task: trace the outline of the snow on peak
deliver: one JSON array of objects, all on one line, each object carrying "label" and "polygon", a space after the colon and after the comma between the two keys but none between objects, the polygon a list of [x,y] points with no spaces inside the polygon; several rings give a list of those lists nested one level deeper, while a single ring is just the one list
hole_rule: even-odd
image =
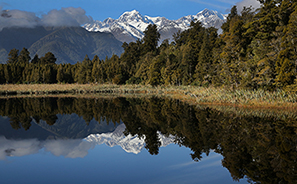
[{"label": "snow on peak", "polygon": [[182,17],[177,20],[170,20],[163,17],[156,17],[144,16],[140,14],[137,10],[128,11],[123,13],[118,19],[114,19],[110,18],[104,20],[103,22],[99,21],[94,21],[93,23],[85,24],[83,27],[89,31],[93,31],[110,32],[119,40],[123,42],[128,42],[135,41],[138,39],[142,39],[145,33],[143,33],[149,24],[153,24],[157,25],[157,28],[161,35],[161,42],[165,39],[172,39],[172,35],[179,30],[182,31],[189,29],[190,22],[194,20],[199,20],[205,27],[209,27],[213,26],[220,29],[220,27],[226,19],[226,15],[217,12],[212,10],[205,9],[194,15],[190,15]]},{"label": "snow on peak", "polygon": [[133,21],[137,22],[141,22],[141,21],[145,22],[147,21],[145,17],[141,15],[138,11],[134,10],[130,12],[126,12],[121,15],[118,20],[118,21],[125,22],[132,22],[130,21],[134,22]]},{"label": "snow on peak", "polygon": [[108,18],[104,20],[103,23],[108,24],[110,24],[114,22],[115,20],[111,18]]},{"label": "snow on peak", "polygon": [[213,17],[218,18],[224,20],[226,16],[226,15],[218,13],[217,11],[211,10],[210,10],[206,8],[206,9],[203,10],[196,14],[197,17],[201,17],[201,16],[205,18],[209,18]]},{"label": "snow on peak", "polygon": [[217,14],[215,13],[217,12],[213,11],[207,9],[205,9],[203,10],[196,15],[202,14],[204,17],[209,17]]}]

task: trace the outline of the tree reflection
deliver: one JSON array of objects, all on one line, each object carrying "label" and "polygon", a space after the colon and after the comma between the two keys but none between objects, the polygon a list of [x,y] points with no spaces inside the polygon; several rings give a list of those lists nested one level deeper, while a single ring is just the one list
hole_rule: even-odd
[{"label": "tree reflection", "polygon": [[155,97],[145,98],[125,98],[121,97],[117,98],[111,98],[86,99],[80,98],[22,98],[0,99],[0,115],[10,117],[11,128],[18,129],[22,128],[26,130],[30,129],[32,118],[38,123],[41,119],[45,121],[50,125],[54,125],[57,119],[57,114],[70,114],[74,113],[83,118],[87,124],[93,119],[99,122],[103,119],[113,123],[124,122],[126,126],[125,135],[130,134],[145,138],[146,148],[152,156],[158,154],[161,143],[158,136],[158,132],[164,135],[174,135],[176,143],[182,146],[186,146],[192,150],[191,156],[193,160],[198,161],[202,158],[204,152],[207,156],[212,150],[223,155],[222,165],[229,170],[234,180],[239,180],[247,176],[252,182],[265,183],[294,183],[297,179],[296,167],[297,151],[297,119],[269,117],[264,118],[256,117],[250,115],[240,116],[230,113],[225,113],[209,108],[200,108],[183,103],[178,100],[166,98],[160,99]]}]

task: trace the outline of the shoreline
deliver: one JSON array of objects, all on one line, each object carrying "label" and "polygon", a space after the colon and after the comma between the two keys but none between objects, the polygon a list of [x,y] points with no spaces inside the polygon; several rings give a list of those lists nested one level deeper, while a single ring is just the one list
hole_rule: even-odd
[{"label": "shoreline", "polygon": [[168,96],[196,105],[225,106],[229,106],[241,108],[268,108],[279,109],[283,110],[288,109],[297,109],[297,94],[293,93],[289,93],[281,90],[272,92],[261,90],[232,90],[227,88],[217,87],[207,87],[209,88],[190,86],[158,86],[156,87],[140,85],[122,85],[100,84],[6,84],[4,85],[0,85],[0,98],[17,97],[49,96],[70,95],[74,97],[78,95],[81,97],[86,96],[97,96],[101,94],[111,94],[115,95],[122,94],[126,94],[135,95],[139,94],[144,95],[160,95]]}]

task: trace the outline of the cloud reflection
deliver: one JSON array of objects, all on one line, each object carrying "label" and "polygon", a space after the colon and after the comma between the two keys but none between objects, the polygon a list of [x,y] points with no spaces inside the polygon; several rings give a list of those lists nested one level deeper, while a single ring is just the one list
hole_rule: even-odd
[{"label": "cloud reflection", "polygon": [[44,146],[46,150],[47,151],[51,152],[53,155],[58,156],[63,156],[67,158],[81,158],[85,157],[88,153],[88,150],[92,148],[94,148],[94,144],[84,141],[76,139],[74,140],[63,140],[45,141]]},{"label": "cloud reflection", "polygon": [[2,136],[1,138],[0,136],[0,160],[5,160],[7,156],[17,156],[17,157],[38,153],[43,147],[47,151],[51,153],[56,156],[63,156],[67,158],[81,158],[85,157],[88,153],[88,150],[93,148],[95,144],[80,140],[77,139],[73,140],[50,140],[40,141],[36,139],[18,140],[9,140]]},{"label": "cloud reflection", "polygon": [[41,142],[36,139],[22,140],[9,140],[4,137],[0,137],[0,160],[4,160],[7,156],[21,156],[33,154],[38,152],[41,148],[42,147],[40,143]]}]

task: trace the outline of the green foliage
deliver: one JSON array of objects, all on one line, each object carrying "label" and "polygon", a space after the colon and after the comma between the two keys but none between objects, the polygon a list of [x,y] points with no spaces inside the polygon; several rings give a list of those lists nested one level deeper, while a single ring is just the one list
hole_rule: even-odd
[{"label": "green foliage", "polygon": [[49,52],[47,52],[44,57],[41,57],[40,59],[42,64],[55,64],[55,63],[57,59],[55,57],[53,53]]},{"label": "green foliage", "polygon": [[155,53],[157,50],[158,43],[160,36],[159,32],[157,30],[157,26],[154,24],[150,24],[146,29],[144,32],[144,36],[142,40],[143,42],[143,46],[142,44],[143,49],[142,51],[144,54],[150,52],[151,52]]},{"label": "green foliage", "polygon": [[36,83],[57,82],[99,83],[130,84],[171,85],[228,86],[232,89],[238,88],[263,89],[274,90],[278,88],[286,89],[289,85],[291,91],[296,85],[297,35],[296,2],[284,0],[282,1],[261,1],[262,7],[257,10],[250,8],[243,8],[242,12],[237,12],[237,6],[232,7],[231,11],[222,27],[223,33],[218,36],[218,30],[212,27],[208,28],[203,27],[201,23],[192,21],[189,28],[182,32],[178,32],[173,35],[174,40],[171,44],[167,39],[159,45],[160,35],[157,30],[157,26],[152,24],[147,27],[142,40],[121,44],[125,52],[120,56],[114,55],[110,58],[106,57],[103,62],[96,54],[91,61],[87,54],[83,60],[73,65],[55,65],[56,57],[49,52],[39,59],[36,54],[30,63],[29,52],[25,48],[20,52],[16,49],[12,49],[8,55],[7,65],[2,66],[0,74],[5,77],[0,80],[1,83],[24,83],[31,82]]},{"label": "green foliage", "polygon": [[8,57],[7,64],[16,64],[18,62],[18,58],[19,50],[15,49],[13,49],[8,53]]},{"label": "green foliage", "polygon": [[29,51],[25,48],[23,48],[20,53],[18,57],[18,63],[22,65],[29,64],[29,62],[31,59]]}]

